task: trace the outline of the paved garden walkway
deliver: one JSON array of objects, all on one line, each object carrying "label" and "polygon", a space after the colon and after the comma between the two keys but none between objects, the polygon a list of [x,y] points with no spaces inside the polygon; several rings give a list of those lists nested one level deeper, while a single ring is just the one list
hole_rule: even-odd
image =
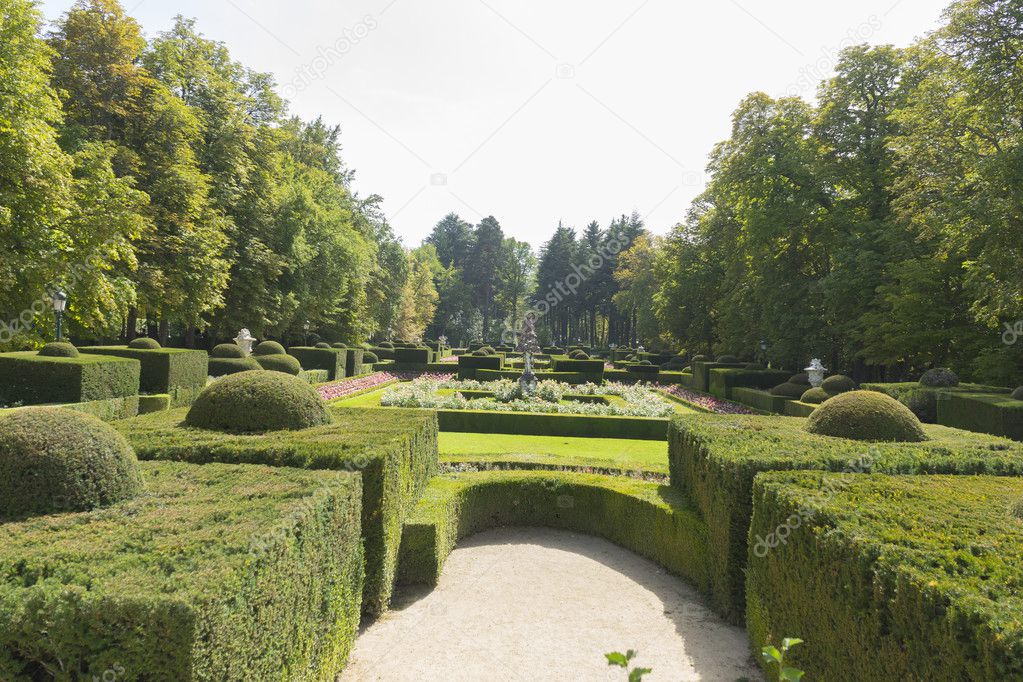
[{"label": "paved garden walkway", "polygon": [[438,588],[405,597],[387,614],[362,633],[342,681],[524,680],[626,680],[622,670],[608,668],[603,653],[636,649],[639,663],[655,670],[646,680],[729,682],[763,679],[752,662],[744,629],[725,624],[705,607],[696,591],[650,562],[601,539],[554,529],[497,529],[467,539],[450,555]]}]

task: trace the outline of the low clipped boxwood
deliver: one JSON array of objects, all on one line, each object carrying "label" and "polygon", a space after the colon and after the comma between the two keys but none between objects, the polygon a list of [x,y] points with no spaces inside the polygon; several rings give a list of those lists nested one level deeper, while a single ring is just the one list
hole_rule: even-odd
[{"label": "low clipped boxwood", "polygon": [[0,678],[7,680],[251,680],[287,679],[330,680],[343,668],[358,631],[363,578],[360,479],[354,474],[244,465],[144,462],[140,464],[148,493],[101,511],[47,516],[3,525],[0,546]]},{"label": "low clipped boxwood", "polygon": [[395,347],[393,343],[389,341],[383,341],[378,344],[380,348],[385,348],[391,350],[393,350]]},{"label": "low clipped boxwood", "polygon": [[86,353],[128,358],[139,361],[141,370],[138,391],[147,394],[170,394],[173,406],[189,405],[206,384],[209,374],[209,357],[206,352],[199,350],[160,348],[157,344],[156,348],[142,348],[119,346],[109,346],[89,347],[81,350]]},{"label": "low clipped boxwood", "polygon": [[740,358],[734,355],[725,354],[718,357],[716,362],[723,364],[737,364],[743,362]]},{"label": "low clipped boxwood", "polygon": [[437,416],[441,431],[477,433],[497,433],[527,435],[631,439],[642,440],[665,440],[669,421],[662,418],[538,413],[464,410],[437,410]]},{"label": "low clipped boxwood", "polygon": [[254,357],[234,358],[221,358],[211,357],[208,362],[208,370],[209,376],[216,377],[220,377],[247,371],[262,370],[262,366]]},{"label": "low clipped boxwood", "polygon": [[[299,363],[301,369],[308,370],[325,370],[328,375],[328,380],[337,380],[348,376],[346,366],[346,357],[349,351],[345,349],[337,349],[328,347],[292,347],[288,349],[288,355],[296,359]],[[261,356],[272,358],[281,356]]]},{"label": "low clipped boxwood", "polygon": [[957,375],[950,368],[935,368],[926,371],[920,378],[919,382],[921,386],[936,388],[942,388],[951,387],[959,385],[959,380]]},{"label": "low clipped boxwood", "polygon": [[65,342],[52,342],[44,345],[44,347],[39,351],[39,355],[43,357],[61,357],[74,358],[79,356],[79,351],[73,344]]},{"label": "low clipped boxwood", "polygon": [[342,342],[336,342],[332,344],[330,344],[330,347],[337,349],[345,349],[349,347],[344,343]]},{"label": "low clipped boxwood", "polygon": [[320,341],[322,342],[317,342],[314,346],[315,348],[320,349],[330,349],[331,347],[332,346],[328,343],[324,342]]},{"label": "low clipped boxwood", "polygon": [[231,375],[217,380],[202,391],[191,407],[185,420],[188,426],[226,432],[251,433],[282,430],[301,430],[330,423],[330,416],[321,397],[306,381],[277,372],[251,371]]},{"label": "low clipped boxwood", "polygon": [[0,417],[0,518],[14,518],[62,512],[91,510],[134,497],[143,491],[143,484],[135,454],[123,435],[96,417],[81,412],[49,407],[33,407],[12,411]]},{"label": "low clipped boxwood", "polygon": [[141,460],[172,460],[205,464],[211,462],[261,464],[292,469],[323,469],[360,472],[363,483],[362,527],[365,538],[366,583],[363,606],[368,613],[379,613],[386,609],[391,596],[402,525],[438,466],[436,413],[425,410],[352,409],[331,407],[332,424],[296,431],[277,431],[254,434],[228,433],[188,427],[183,423],[187,410],[177,409],[118,422],[114,425],[128,438]]},{"label": "low clipped boxwood", "polygon": [[716,368],[710,370],[709,375],[708,392],[717,397],[728,399],[733,399],[734,390],[741,387],[766,390],[776,386],[785,381],[788,373],[777,370],[752,370],[744,367]]},{"label": "low clipped boxwood", "polygon": [[252,352],[253,355],[260,356],[282,355],[286,355],[286,352],[283,346],[279,343],[275,341],[263,341],[256,345]]},{"label": "low clipped boxwood", "polygon": [[298,359],[290,355],[281,355],[273,354],[271,355],[258,355],[254,356],[255,361],[259,364],[262,369],[274,372],[288,374],[296,377],[302,370],[302,365]]},{"label": "low clipped boxwood", "polygon": [[1023,401],[1023,385],[1014,390],[1011,394],[1012,399],[1016,400]]},{"label": "low clipped boxwood", "polygon": [[128,348],[139,350],[153,350],[160,349],[161,345],[157,340],[147,337],[139,337],[128,342]]},{"label": "low clipped boxwood", "polygon": [[798,373],[789,378],[788,382],[790,383],[808,386],[811,386],[808,373]]},{"label": "low clipped boxwood", "polygon": [[834,375],[824,379],[821,388],[829,395],[835,395],[856,390],[858,387],[855,381],[849,377],[844,375]]},{"label": "low clipped boxwood", "polygon": [[247,357],[244,350],[236,344],[225,343],[216,345],[210,353],[211,357],[220,358],[234,358],[234,359]]},{"label": "low clipped boxwood", "polygon": [[809,433],[826,436],[873,442],[919,442],[927,439],[920,420],[902,403],[884,394],[871,391],[852,391],[832,397],[809,417],[806,428]]},{"label": "low clipped boxwood", "polygon": [[1002,394],[942,393],[937,401],[937,422],[943,425],[1011,438],[1018,441],[1023,441],[1023,402],[1013,399],[1011,395]]},{"label": "low clipped boxwood", "polygon": [[458,357],[458,379],[476,379],[478,370],[491,370],[500,371],[503,366],[504,358],[499,355],[477,355],[475,351],[472,355],[463,355]]},{"label": "low clipped boxwood", "polygon": [[380,361],[376,354],[370,351],[365,351],[363,355],[363,364],[375,364]]},{"label": "low clipped boxwood", "polygon": [[798,399],[812,386],[789,382],[785,382],[770,389],[769,393],[775,396],[787,398]]},{"label": "low clipped boxwood", "polygon": [[663,485],[628,478],[569,472],[507,471],[488,471],[434,476],[404,528],[399,563],[399,583],[436,585],[446,559],[459,539],[500,526],[535,526],[560,528],[598,536],[629,549],[659,564],[672,574],[682,576],[703,591],[708,584],[706,526],[688,500],[678,491]]},{"label": "low clipped boxwood", "polygon": [[792,650],[785,662],[806,672],[806,680],[1023,680],[1023,598],[1017,586],[1023,582],[1023,524],[1009,511],[1023,493],[1023,481],[1016,477],[843,475],[814,472],[780,472],[759,476],[754,486],[751,537],[766,539],[761,549],[749,553],[747,626],[754,649],[777,641],[783,632],[806,639],[807,643]]},{"label": "low clipped boxwood", "polygon": [[403,348],[395,350],[395,358],[398,363],[409,364],[427,364],[432,361],[433,352],[426,348]]},{"label": "low clipped boxwood", "polygon": [[[847,476],[865,473],[985,475],[1023,476],[1023,444],[1002,438],[934,425],[923,426],[929,440],[921,442],[878,442],[868,445],[861,441],[812,434],[805,431],[806,418],[775,416],[678,415],[669,427],[669,464],[672,485],[681,489],[697,505],[708,524],[713,601],[718,612],[737,623],[744,613],[744,572],[747,560],[753,480],[759,472],[797,469],[842,472]],[[840,396],[829,399],[818,411],[842,397]]]}]

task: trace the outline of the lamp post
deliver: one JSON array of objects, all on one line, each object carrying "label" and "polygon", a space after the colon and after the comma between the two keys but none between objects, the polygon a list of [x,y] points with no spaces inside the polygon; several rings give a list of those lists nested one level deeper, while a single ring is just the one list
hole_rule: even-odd
[{"label": "lamp post", "polygon": [[761,340],[759,343],[759,348],[761,352],[761,361],[766,364],[767,356],[768,344],[766,340]]},{"label": "lamp post", "polygon": [[306,320],[303,325],[304,335],[304,342],[307,347],[309,344],[309,334],[311,326],[310,321]]},{"label": "lamp post", "polygon": [[62,289],[57,288],[52,295],[52,304],[56,319],[56,339],[58,342],[62,340],[62,316],[66,308],[68,296]]}]

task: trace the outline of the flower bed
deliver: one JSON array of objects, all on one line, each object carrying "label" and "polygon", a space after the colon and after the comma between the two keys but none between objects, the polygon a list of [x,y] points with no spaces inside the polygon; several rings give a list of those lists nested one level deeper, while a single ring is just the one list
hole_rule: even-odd
[{"label": "flower bed", "polygon": [[372,374],[343,380],[320,386],[316,389],[324,400],[330,400],[347,397],[396,381],[407,381],[423,377],[444,380],[449,376],[445,374],[429,374],[401,372],[377,372]]},{"label": "flower bed", "polygon": [[[475,380],[458,380],[433,376],[422,376],[412,381],[396,386],[386,392],[381,399],[381,406],[453,410],[519,412],[605,416],[666,417],[675,414],[675,407],[652,389],[646,386],[611,383],[600,386],[594,384],[574,385],[551,381],[539,382],[535,396],[522,396],[518,383],[507,379],[483,383]],[[568,394],[614,396],[622,399],[608,404],[575,402],[562,405],[561,400]],[[486,391],[493,394],[493,398],[468,399],[458,391]],[[441,394],[442,389],[453,389],[455,394]]]},{"label": "flower bed", "polygon": [[685,402],[710,412],[718,414],[741,414],[748,415],[757,414],[756,411],[737,403],[689,390],[679,385],[661,386],[662,391]]}]

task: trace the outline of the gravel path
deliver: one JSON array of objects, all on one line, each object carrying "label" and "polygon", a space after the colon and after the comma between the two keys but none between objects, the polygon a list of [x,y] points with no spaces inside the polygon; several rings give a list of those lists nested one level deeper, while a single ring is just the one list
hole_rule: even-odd
[{"label": "gravel path", "polygon": [[604,652],[638,650],[637,663],[654,669],[644,680],[729,682],[763,679],[751,659],[745,630],[728,625],[707,609],[696,591],[643,558],[600,539],[558,530],[513,528],[485,532],[463,541],[449,558],[437,588],[400,597],[390,612],[362,632],[341,682],[369,681],[542,680],[625,680],[624,671],[607,667]]}]

